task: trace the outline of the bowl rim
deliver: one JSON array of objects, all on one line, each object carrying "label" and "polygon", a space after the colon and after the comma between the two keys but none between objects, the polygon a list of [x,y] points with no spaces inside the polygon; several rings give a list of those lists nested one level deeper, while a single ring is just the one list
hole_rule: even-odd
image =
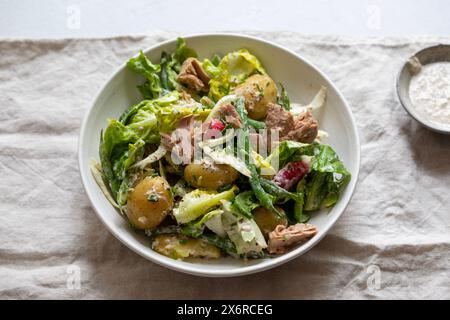
[{"label": "bowl rim", "polygon": [[[442,134],[450,134],[450,126],[441,125],[429,120],[424,116],[415,111],[413,105],[406,100],[409,98],[409,87],[406,89],[407,97],[402,93],[401,88],[402,87],[400,82],[403,72],[408,69],[408,64],[410,59],[418,56],[428,51],[433,51],[437,49],[445,47],[450,50],[450,44],[444,44],[440,43],[438,44],[422,48],[409,57],[404,61],[397,74],[396,81],[396,90],[398,99],[400,103],[409,116],[411,117],[424,127],[434,132]],[[450,55],[448,61],[450,63]],[[423,65],[431,64],[427,63]]]},{"label": "bowl rim", "polygon": [[[244,266],[238,268],[218,270],[199,269],[193,265],[184,265],[173,259],[166,260],[158,256],[152,256],[138,248],[138,245],[130,242],[122,236],[120,232],[115,228],[114,224],[104,217],[101,211],[100,205],[96,203],[89,190],[87,178],[90,171],[83,167],[83,159],[86,157],[82,142],[85,135],[88,121],[92,114],[94,107],[97,103],[102,93],[112,79],[126,67],[126,62],[122,63],[108,78],[106,82],[99,88],[86,111],[81,126],[78,142],[78,164],[83,186],[95,213],[109,231],[117,239],[127,247],[139,255],[150,261],[166,268],[180,272],[197,276],[212,277],[231,277],[247,275],[267,270],[283,264],[306,253],[322,240],[334,226],[337,221],[346,210],[355,192],[360,171],[361,156],[360,155],[361,148],[359,135],[354,115],[347,101],[340,91],[335,85],[320,69],[303,57],[291,50],[287,48],[267,40],[244,34],[223,32],[196,33],[181,35],[184,39],[188,40],[193,38],[212,37],[236,37],[256,41],[286,52],[292,55],[303,63],[310,67],[329,83],[343,103],[344,107],[348,113],[351,120],[349,124],[350,130],[355,139],[356,150],[355,161],[355,172],[352,176],[350,184],[346,186],[349,195],[345,204],[340,212],[334,215],[328,226],[321,234],[316,236],[300,246],[274,259],[268,259],[266,263]],[[142,51],[146,54],[149,52],[176,41],[176,36],[169,39],[158,43]]]}]

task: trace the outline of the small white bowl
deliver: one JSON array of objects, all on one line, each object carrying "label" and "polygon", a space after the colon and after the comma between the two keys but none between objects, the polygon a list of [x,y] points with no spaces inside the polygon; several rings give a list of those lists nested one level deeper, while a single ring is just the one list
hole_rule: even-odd
[{"label": "small white bowl", "polygon": [[[278,45],[252,37],[233,34],[199,34],[185,37],[189,46],[195,49],[201,57],[210,57],[216,53],[223,54],[237,49],[246,48],[260,59],[267,71],[274,80],[282,82],[290,95],[291,101],[306,103],[312,99],[323,84],[328,88],[326,106],[318,118],[320,128],[329,132],[328,143],[335,149],[352,175],[351,181],[342,193],[339,202],[329,211],[322,211],[313,215],[311,222],[317,226],[318,234],[306,243],[299,245],[283,255],[270,259],[242,261],[230,258],[223,258],[211,261],[181,261],[170,259],[152,250],[149,245],[149,240],[145,235],[136,233],[107,200],[91,175],[89,164],[91,158],[98,158],[98,152],[100,131],[105,128],[108,118],[117,118],[128,107],[142,99],[135,85],[143,81],[127,69],[125,63],[117,70],[100,90],[86,115],[82,124],[79,142],[79,164],[82,180],[87,194],[100,219],[115,237],[138,254],[156,263],[171,269],[195,275],[217,277],[238,276],[257,272],[278,266],[301,255],[309,250],[321,240],[335,223],[347,206],[355,189],[360,167],[360,145],[356,125],[350,108],[342,95],[330,80],[320,71],[310,63],[295,53]],[[163,50],[169,52],[175,49],[175,39],[157,45],[144,51],[151,60],[157,62]]]},{"label": "small white bowl", "polygon": [[419,51],[409,58],[403,65],[398,75],[396,86],[398,97],[401,104],[409,115],[425,127],[436,132],[446,134],[450,134],[450,125],[441,124],[430,120],[424,115],[418,112],[411,101],[409,92],[411,80],[415,74],[411,70],[411,66],[410,61],[415,58],[419,60],[420,64],[423,66],[427,64],[438,62],[450,62],[450,45],[439,44],[437,45],[425,48]]}]

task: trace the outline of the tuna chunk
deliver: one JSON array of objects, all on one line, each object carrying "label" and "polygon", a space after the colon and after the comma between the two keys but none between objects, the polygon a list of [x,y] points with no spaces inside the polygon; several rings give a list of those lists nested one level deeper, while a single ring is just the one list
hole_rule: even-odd
[{"label": "tuna chunk", "polygon": [[[177,164],[186,164],[190,163],[192,158],[194,149],[193,146],[193,140],[194,128],[195,120],[193,115],[191,115],[181,118],[176,128],[171,134],[161,133],[161,142],[166,149],[172,153],[172,159]],[[177,159],[173,159],[174,157]]]},{"label": "tuna chunk", "polygon": [[224,119],[225,122],[231,125],[235,128],[238,128],[242,126],[241,120],[234,106],[230,104],[226,104],[221,106],[218,112],[220,118]]},{"label": "tuna chunk", "polygon": [[317,232],[317,228],[311,224],[298,223],[287,227],[283,225],[278,225],[275,230],[269,233],[268,249],[270,254],[281,254],[283,253],[292,246],[298,243],[308,240],[314,236]]},{"label": "tuna chunk", "polygon": [[193,91],[198,93],[203,92],[209,92],[209,83],[210,79],[203,69],[200,63],[197,59],[193,58],[187,58],[183,63],[179,74],[177,78],[178,82],[184,85],[189,89]]},{"label": "tuna chunk", "polygon": [[285,110],[280,106],[274,103],[270,103],[268,107],[268,113],[265,121],[267,129],[279,130],[279,134],[280,140],[286,137],[295,128],[295,124],[294,119],[291,113]]},{"label": "tuna chunk", "polygon": [[318,125],[317,121],[313,117],[311,111],[308,110],[294,118],[294,128],[287,136],[286,140],[292,140],[301,142],[306,143],[312,143],[317,136],[318,132]]},{"label": "tuna chunk", "polygon": [[277,130],[279,131],[279,137],[280,141],[287,140],[292,140],[304,143],[312,143],[316,138],[318,131],[318,126],[317,121],[313,118],[312,113],[308,110],[296,117],[295,117],[288,111],[287,111],[280,106],[273,103],[268,106],[268,112],[266,120],[266,125],[268,129]]}]

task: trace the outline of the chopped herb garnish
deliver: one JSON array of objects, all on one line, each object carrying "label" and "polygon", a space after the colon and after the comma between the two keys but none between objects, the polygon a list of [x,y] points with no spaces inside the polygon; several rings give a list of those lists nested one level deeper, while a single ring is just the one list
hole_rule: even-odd
[{"label": "chopped herb garnish", "polygon": [[218,188],[217,191],[220,193],[224,191],[228,190],[232,188],[232,185],[231,184],[228,184],[224,185]]},{"label": "chopped herb garnish", "polygon": [[290,100],[284,87],[280,82],[279,85],[281,89],[280,95],[277,98],[277,103],[284,108],[284,109],[289,111],[290,109]]},{"label": "chopped herb garnish", "polygon": [[149,194],[147,198],[149,200],[147,201],[153,202],[157,202],[159,199],[158,195],[154,193],[150,193],[152,194]]},{"label": "chopped herb garnish", "polygon": [[258,101],[264,98],[264,92],[263,88],[261,88],[259,84],[256,84],[256,85],[258,92],[257,99]]}]

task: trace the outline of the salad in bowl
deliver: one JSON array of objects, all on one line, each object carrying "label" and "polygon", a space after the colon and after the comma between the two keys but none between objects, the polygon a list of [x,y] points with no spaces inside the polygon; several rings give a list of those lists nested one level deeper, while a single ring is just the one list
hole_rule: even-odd
[{"label": "salad in bowl", "polygon": [[258,58],[245,48],[219,55],[199,57],[194,48],[190,48],[184,39],[178,38],[174,52],[162,52],[159,63],[150,60],[142,51],[127,62],[127,68],[142,78],[137,88],[142,98],[140,102],[129,107],[116,119],[105,119],[106,127],[100,132],[99,161],[92,160],[91,170],[95,180],[108,200],[135,230],[148,236],[150,246],[154,251],[174,259],[215,259],[226,256],[238,259],[252,259],[269,258],[281,255],[315,237],[319,229],[309,221],[320,209],[333,207],[339,200],[340,193],[350,181],[351,175],[332,147],[325,143],[327,133],[321,130],[315,115],[326,105],[328,88],[322,86],[310,103],[302,105],[291,100],[283,85],[269,75]]}]

